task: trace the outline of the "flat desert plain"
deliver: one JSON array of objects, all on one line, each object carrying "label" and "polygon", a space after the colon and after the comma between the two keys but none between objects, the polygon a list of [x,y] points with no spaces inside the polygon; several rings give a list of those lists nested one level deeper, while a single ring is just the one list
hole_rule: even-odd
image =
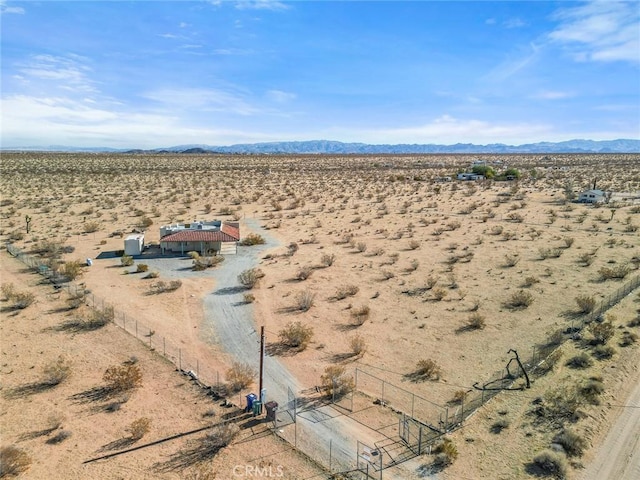
[{"label": "flat desert plain", "polygon": [[[169,154],[74,154],[25,152],[3,154],[1,169],[0,233],[4,242],[43,262],[81,288],[82,295],[49,284],[2,248],[0,259],[2,269],[1,382],[2,474],[38,478],[363,478],[343,459],[357,457],[338,437],[398,441],[398,427],[385,430],[378,419],[412,410],[389,391],[406,392],[412,400],[435,405],[433,412],[414,414],[419,421],[439,428],[438,417],[448,420],[491,391],[507,367],[518,378],[499,383],[501,391],[417,456],[383,471],[384,478],[501,479],[545,477],[597,478],[598,450],[614,422],[633,406],[626,403],[640,379],[638,270],[640,265],[640,155],[562,155],[240,156]],[[232,386],[243,360],[254,357],[237,338],[233,322],[249,315],[253,334],[265,327],[267,357],[289,381],[302,405],[326,400],[327,377],[347,389],[355,382],[356,393],[339,392],[337,409],[350,419],[353,404],[366,404],[354,431],[339,423],[335,442],[346,449],[330,457],[303,437],[314,434],[313,426],[290,443],[271,433],[267,423],[243,415],[243,395],[258,388],[255,374]],[[214,219],[239,223],[241,238],[265,239],[265,245],[238,245],[238,254],[202,271],[191,271],[192,258],[179,258],[184,268],[170,270],[157,258],[137,258],[127,267],[115,253],[123,249],[123,238],[133,232],[144,232],[147,244],[159,245],[161,225]],[[204,389],[176,367],[183,353],[216,376],[216,389]],[[615,459],[616,478],[634,478],[638,454]],[[495,179],[457,181],[457,173],[490,166]],[[250,288],[238,285],[236,268],[257,269],[258,281]],[[602,203],[575,203],[578,194],[594,187],[605,192]],[[242,298],[219,312],[210,308],[219,291]],[[161,355],[161,338],[180,348],[179,360]],[[513,359],[516,351],[529,371],[529,387]],[[122,328],[122,314],[129,318],[128,334]],[[172,292],[157,288],[175,281]]]}]

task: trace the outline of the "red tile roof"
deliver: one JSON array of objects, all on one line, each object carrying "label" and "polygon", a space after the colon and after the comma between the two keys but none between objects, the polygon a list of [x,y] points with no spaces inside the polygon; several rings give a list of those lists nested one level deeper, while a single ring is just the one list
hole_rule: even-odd
[{"label": "red tile roof", "polygon": [[228,223],[223,223],[221,229],[222,232],[233,237],[237,240],[239,240],[240,236],[239,227]]},{"label": "red tile roof", "polygon": [[200,230],[195,230],[187,229],[189,230],[184,230],[171,234],[161,238],[160,242],[237,242],[238,239],[222,231]]}]

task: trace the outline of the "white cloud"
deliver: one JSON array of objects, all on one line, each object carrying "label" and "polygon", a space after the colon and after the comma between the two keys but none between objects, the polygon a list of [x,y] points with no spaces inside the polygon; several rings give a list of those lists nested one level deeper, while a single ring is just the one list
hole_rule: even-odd
[{"label": "white cloud", "polygon": [[577,61],[627,61],[635,63],[640,62],[640,11],[637,2],[614,2],[594,1],[580,6],[560,9],[554,14],[553,19],[559,22],[558,27],[548,35],[551,40],[567,47]]},{"label": "white cloud", "polygon": [[521,49],[518,56],[510,59],[497,66],[487,74],[486,79],[493,82],[501,82],[511,77],[535,62],[539,56],[541,51],[541,47],[534,43],[530,43],[525,49]]},{"label": "white cloud", "polygon": [[0,0],[0,14],[25,14],[25,12],[24,8],[20,7],[12,6],[7,6],[5,0]]},{"label": "white cloud", "polygon": [[510,29],[516,28],[520,28],[526,26],[526,23],[521,19],[516,17],[508,19],[504,22],[503,23],[504,27]]},{"label": "white cloud", "polygon": [[236,8],[242,10],[248,9],[280,11],[285,10],[291,8],[287,5],[279,1],[275,0],[241,0],[236,3]]},{"label": "white cloud", "polygon": [[188,89],[166,88],[145,93],[143,97],[154,101],[177,110],[187,110],[216,111],[246,116],[259,113],[259,109],[251,105],[241,93],[216,89],[206,89],[194,88]]},{"label": "white cloud", "polygon": [[17,65],[18,69],[24,81],[39,81],[45,84],[47,89],[54,87],[69,90],[73,90],[85,92],[96,92],[95,83],[87,75],[92,71],[86,64],[86,59],[77,55],[70,54],[65,57],[61,56],[45,55],[32,55],[28,61]]},{"label": "white cloud", "polygon": [[286,92],[278,90],[269,90],[266,94],[268,99],[277,103],[285,103],[293,100],[297,97],[295,93]]},{"label": "white cloud", "polygon": [[217,55],[249,55],[254,53],[253,50],[246,49],[230,48],[219,48],[221,49],[216,49],[212,52]]},{"label": "white cloud", "polygon": [[568,98],[574,96],[572,93],[559,91],[542,91],[537,94],[533,96],[533,98],[547,100],[556,100]]}]

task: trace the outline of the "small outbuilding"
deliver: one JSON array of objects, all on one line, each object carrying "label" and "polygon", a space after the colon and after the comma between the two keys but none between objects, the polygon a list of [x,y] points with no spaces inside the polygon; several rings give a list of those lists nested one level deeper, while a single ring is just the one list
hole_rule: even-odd
[{"label": "small outbuilding", "polygon": [[144,234],[134,234],[128,236],[124,241],[124,254],[130,256],[141,255],[144,248]]},{"label": "small outbuilding", "polygon": [[583,203],[600,203],[605,201],[606,195],[604,191],[596,189],[588,190],[587,191],[581,192],[578,198],[578,202]]}]

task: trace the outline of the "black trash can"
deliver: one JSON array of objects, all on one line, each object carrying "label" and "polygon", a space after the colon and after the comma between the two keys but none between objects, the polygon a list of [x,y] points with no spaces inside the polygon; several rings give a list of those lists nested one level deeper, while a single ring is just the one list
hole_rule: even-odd
[{"label": "black trash can", "polygon": [[266,419],[271,421],[275,421],[276,419],[276,414],[278,406],[278,403],[274,401],[270,401],[265,403],[266,413]]}]

